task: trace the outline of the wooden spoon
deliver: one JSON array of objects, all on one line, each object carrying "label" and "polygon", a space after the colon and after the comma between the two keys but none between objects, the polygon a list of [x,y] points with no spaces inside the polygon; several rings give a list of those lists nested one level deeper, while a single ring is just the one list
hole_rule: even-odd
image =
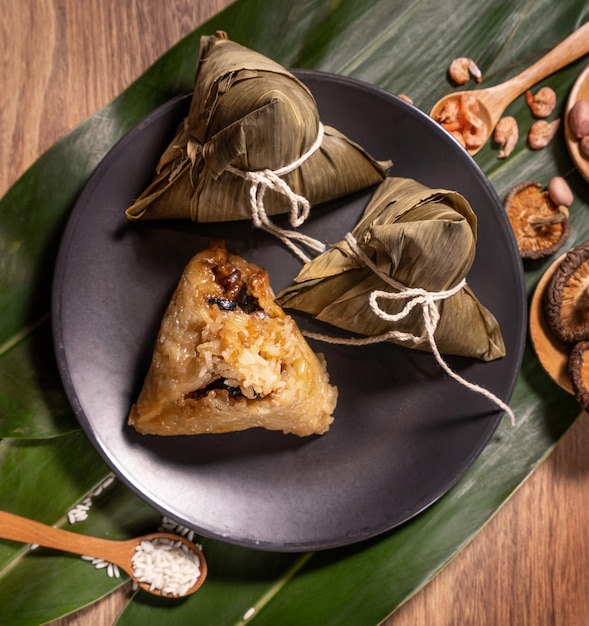
[{"label": "wooden spoon", "polygon": [[490,88],[472,91],[455,92],[440,99],[432,108],[431,117],[437,119],[442,109],[448,101],[457,99],[464,94],[470,94],[475,95],[479,103],[479,115],[486,127],[487,135],[484,142],[480,147],[468,150],[470,154],[476,154],[492,134],[495,127],[505,110],[512,101],[541,80],[589,52],[589,21],[562,41],[544,56],[524,71],[507,81]]},{"label": "wooden spoon", "polygon": [[60,529],[7,512],[0,511],[0,537],[5,539],[34,544],[75,554],[103,559],[118,566],[128,574],[142,589],[156,595],[165,595],[158,589],[152,589],[149,583],[139,581],[135,574],[132,562],[133,556],[136,552],[136,547],[143,541],[151,541],[161,539],[168,540],[174,543],[180,542],[196,554],[200,562],[200,574],[192,587],[181,595],[185,596],[194,593],[203,583],[207,575],[207,565],[201,550],[193,543],[184,537],[171,533],[159,532],[124,541],[116,541],[92,537]]}]

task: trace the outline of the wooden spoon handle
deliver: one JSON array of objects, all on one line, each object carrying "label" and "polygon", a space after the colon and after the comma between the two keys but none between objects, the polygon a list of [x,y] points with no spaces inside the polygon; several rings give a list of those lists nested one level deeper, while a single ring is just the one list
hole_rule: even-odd
[{"label": "wooden spoon handle", "polygon": [[558,44],[530,67],[503,84],[505,90],[511,93],[515,98],[538,82],[572,62],[589,53],[589,21]]},{"label": "wooden spoon handle", "polygon": [[112,558],[113,554],[112,545],[120,542],[115,542],[87,536],[54,527],[26,518],[8,512],[0,511],[0,537],[6,539],[27,543],[36,544],[49,548],[56,549],[80,555],[98,556],[114,562]]}]

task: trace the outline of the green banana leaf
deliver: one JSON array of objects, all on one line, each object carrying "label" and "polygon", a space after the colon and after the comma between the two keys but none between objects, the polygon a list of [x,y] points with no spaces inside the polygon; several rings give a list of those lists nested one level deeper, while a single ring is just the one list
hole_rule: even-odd
[{"label": "green banana leaf", "polygon": [[[493,85],[523,69],[588,19],[585,0],[555,3],[550,0],[481,1],[466,3],[453,0],[319,0],[299,4],[280,0],[239,0],[170,50],[116,100],[58,142],[31,167],[0,202],[0,437],[0,507],[53,524],[69,526],[66,512],[89,496],[94,500],[87,521],[73,525],[79,531],[118,539],[155,528],[160,516],[118,482],[94,499],[93,493],[111,473],[77,427],[62,390],[52,352],[49,313],[52,267],[63,226],[75,199],[93,169],[114,143],[152,109],[175,95],[191,89],[200,36],[222,29],[233,39],[290,67],[308,67],[351,76],[409,96],[426,112],[437,99],[452,89],[445,76],[448,63],[457,56],[473,56],[484,73],[483,87]],[[483,453],[457,485],[435,505],[399,529],[363,543],[341,549],[299,555],[258,552],[211,540],[202,540],[211,573],[199,593],[183,601],[160,600],[139,591],[119,619],[119,625],[236,624],[253,607],[252,624],[376,624],[415,593],[461,550],[549,453],[580,412],[574,400],[551,382],[528,346],[510,405],[516,414],[516,426],[504,420]],[[42,624],[95,601],[122,583],[78,558],[0,541],[0,590],[3,620],[10,624]],[[526,148],[524,131],[510,158],[501,161],[490,143],[475,157],[501,197],[520,180],[532,179],[545,184],[552,175],[566,174],[577,199],[571,208],[572,229],[567,248],[589,238],[589,191],[568,156],[562,134],[546,149],[534,152]],[[542,82],[556,89],[561,117],[568,93],[587,59],[575,63]],[[526,286],[530,294],[551,260],[525,265]],[[524,129],[533,121],[522,97],[507,109]]]},{"label": "green banana leaf", "polygon": [[[0,442],[0,461],[2,468],[2,480],[0,484],[0,509],[87,534],[117,539],[127,539],[139,532],[152,530],[160,518],[154,511],[106,473],[104,463],[94,451],[83,434],[79,431],[59,437],[41,440],[6,439]],[[0,602],[8,608],[2,615],[8,625],[39,624],[76,610],[81,602],[90,603],[107,594],[123,583],[126,577],[108,577],[103,569],[98,570],[79,557],[39,548],[34,549],[15,542],[4,541],[0,546],[0,569],[3,578],[0,587]],[[89,497],[91,513],[85,521],[81,521],[72,526],[68,523],[66,514],[78,504],[86,504]],[[62,591],[56,594],[56,589],[65,589],[75,587],[75,594]],[[102,488],[105,479],[113,482],[110,486]]]}]

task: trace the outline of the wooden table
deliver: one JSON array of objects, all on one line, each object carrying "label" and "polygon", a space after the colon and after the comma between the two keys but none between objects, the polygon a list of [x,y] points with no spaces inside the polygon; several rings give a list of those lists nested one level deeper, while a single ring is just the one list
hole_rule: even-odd
[{"label": "wooden table", "polygon": [[[2,52],[2,87],[0,91],[0,196],[4,194],[34,160],[70,129],[109,102],[173,44],[227,4],[230,0],[83,0],[0,0],[0,44]],[[387,620],[387,626],[565,626],[587,626],[589,622],[589,418],[584,414],[559,443],[557,448],[466,549],[425,588]],[[126,588],[88,609],[56,623],[62,626],[111,624],[126,600]]]}]

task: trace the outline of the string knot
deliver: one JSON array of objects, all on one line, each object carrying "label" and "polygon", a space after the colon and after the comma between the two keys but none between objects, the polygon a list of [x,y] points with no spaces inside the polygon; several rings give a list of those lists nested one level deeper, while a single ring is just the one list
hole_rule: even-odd
[{"label": "string knot", "polygon": [[[411,341],[416,344],[427,342],[439,366],[452,378],[465,387],[488,398],[508,415],[512,424],[515,425],[515,416],[511,408],[499,398],[485,388],[467,381],[449,367],[440,353],[434,336],[440,317],[439,308],[435,305],[439,301],[444,300],[458,293],[466,284],[466,279],[462,279],[458,284],[447,290],[431,292],[421,288],[409,288],[382,271],[363,251],[352,234],[348,233],[345,239],[353,253],[360,261],[397,291],[392,292],[381,290],[373,290],[369,297],[369,304],[372,311],[378,318],[395,323],[406,318],[415,307],[420,307],[424,324],[424,332],[419,336],[394,329],[377,336],[362,338],[335,338],[316,333],[304,332],[308,337],[336,344],[355,345],[365,345],[377,343],[392,339],[403,342]],[[394,314],[387,313],[379,305],[378,299],[399,300],[408,300],[402,310]]]},{"label": "string knot", "polygon": [[[419,336],[395,330],[395,338],[406,341],[412,341],[418,344],[428,341],[430,344],[440,319],[440,314],[436,302],[447,299],[461,290],[466,284],[466,280],[462,279],[458,284],[451,289],[437,292],[430,292],[421,288],[405,288],[400,291],[394,292],[375,290],[369,295],[369,304],[371,309],[376,316],[386,321],[397,322],[407,317],[415,307],[421,307],[425,330],[423,334]],[[389,314],[380,307],[378,301],[379,299],[398,300],[408,300],[402,310],[395,314]]]},{"label": "string knot", "polygon": [[242,170],[230,165],[226,167],[228,171],[251,183],[249,192],[252,220],[255,226],[264,230],[275,236],[291,249],[303,262],[307,262],[311,259],[295,244],[297,242],[318,253],[325,251],[325,244],[313,238],[298,232],[282,228],[276,225],[269,219],[264,202],[265,193],[269,189],[281,194],[287,198],[290,204],[289,217],[289,222],[293,228],[298,228],[305,222],[310,213],[311,206],[309,200],[294,192],[290,186],[281,177],[293,171],[301,165],[314,153],[320,148],[324,135],[324,127],[320,122],[315,142],[301,157],[289,164],[276,170],[267,169],[254,171]]}]

